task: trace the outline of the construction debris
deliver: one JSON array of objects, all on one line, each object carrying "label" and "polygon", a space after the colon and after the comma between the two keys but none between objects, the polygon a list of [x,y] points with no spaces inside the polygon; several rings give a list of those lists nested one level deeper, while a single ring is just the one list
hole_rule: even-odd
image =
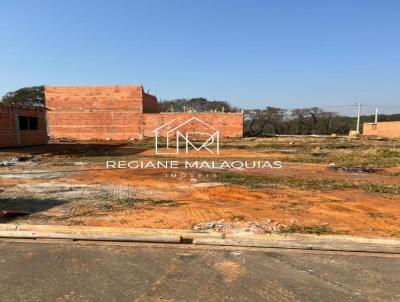
[{"label": "construction debris", "polygon": [[341,171],[353,173],[376,173],[378,169],[374,168],[358,166],[349,167],[347,166],[338,166],[333,163],[329,165],[328,168],[329,169],[333,171]]},{"label": "construction debris", "polygon": [[255,221],[249,222],[242,221],[230,222],[226,222],[223,220],[204,222],[198,224],[193,227],[194,230],[199,231],[215,231],[223,233],[245,233],[260,234],[275,233],[279,233],[288,226],[280,222],[276,222],[270,219],[266,220]]},{"label": "construction debris", "polygon": [[0,166],[11,166],[26,162],[32,160],[34,157],[31,155],[26,155],[28,156],[13,157],[7,158],[0,160]]},{"label": "construction debris", "polygon": [[62,137],[56,140],[54,139],[52,139],[52,141],[62,143],[69,143],[76,142],[76,140],[68,137]]}]

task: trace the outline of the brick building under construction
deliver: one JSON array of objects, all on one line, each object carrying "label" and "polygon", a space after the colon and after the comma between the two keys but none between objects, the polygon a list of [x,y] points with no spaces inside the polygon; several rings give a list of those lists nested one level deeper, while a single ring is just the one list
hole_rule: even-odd
[{"label": "brick building under construction", "polygon": [[8,147],[30,145],[46,144],[47,140],[47,137],[45,115],[45,109],[40,107],[21,106],[9,104],[0,104],[0,147]]},{"label": "brick building under construction", "polygon": [[[205,125],[219,130],[220,137],[243,137],[243,113],[203,112],[199,113],[185,112],[160,113],[157,98],[152,95],[145,93],[142,86],[45,86],[45,104],[46,110],[30,108],[38,120],[37,128],[19,131],[20,123],[15,122],[19,115],[18,110],[29,110],[15,107],[14,112],[9,114],[9,118],[2,114],[0,118],[0,130],[1,138],[0,147],[8,147],[25,145],[44,144],[47,137],[55,140],[65,138],[76,140],[114,140],[118,141],[138,139],[155,136],[155,129],[159,129],[164,125],[168,124],[170,129],[187,121],[192,120],[185,125],[186,131],[191,132],[197,131]],[[161,130],[157,135],[165,136],[167,132]],[[26,131],[30,131],[30,139],[25,138]],[[21,111],[22,116],[30,115]],[[3,139],[5,132],[8,139]],[[205,123],[199,124],[199,120]]]}]

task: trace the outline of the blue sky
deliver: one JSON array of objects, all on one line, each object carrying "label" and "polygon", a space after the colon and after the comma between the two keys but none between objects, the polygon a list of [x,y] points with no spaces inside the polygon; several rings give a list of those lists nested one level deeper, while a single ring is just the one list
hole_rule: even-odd
[{"label": "blue sky", "polygon": [[195,0],[89,1],[13,1],[1,0],[0,5],[0,95],[21,87],[40,84],[65,85],[141,84],[162,99],[203,96],[212,99],[228,100],[234,105],[246,108],[273,106],[289,107],[324,106],[351,104],[357,101],[371,105],[400,106],[400,1],[337,0],[333,1],[284,1]]}]

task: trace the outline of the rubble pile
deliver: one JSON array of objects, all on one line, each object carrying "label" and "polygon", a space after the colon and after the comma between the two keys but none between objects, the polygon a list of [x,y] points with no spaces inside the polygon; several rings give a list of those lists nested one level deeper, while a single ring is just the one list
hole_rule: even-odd
[{"label": "rubble pile", "polygon": [[28,162],[34,159],[34,156],[32,155],[26,155],[28,156],[12,157],[1,159],[0,160],[0,166],[12,166]]},{"label": "rubble pile", "polygon": [[378,170],[375,168],[359,166],[349,166],[351,167],[343,166],[337,166],[336,164],[332,163],[327,168],[333,171],[341,171],[355,173],[376,173]]},{"label": "rubble pile", "polygon": [[193,230],[200,231],[214,231],[224,233],[246,233],[259,234],[276,233],[280,233],[283,229],[287,228],[287,225],[281,222],[276,222],[270,219],[265,220],[248,222],[242,221],[226,222],[223,220],[204,222],[198,224],[193,227]]}]

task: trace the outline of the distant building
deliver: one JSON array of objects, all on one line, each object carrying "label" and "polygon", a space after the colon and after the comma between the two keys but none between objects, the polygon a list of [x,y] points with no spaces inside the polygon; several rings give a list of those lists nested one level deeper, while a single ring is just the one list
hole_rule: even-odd
[{"label": "distant building", "polygon": [[389,122],[367,123],[363,123],[363,135],[370,135],[383,137],[394,138],[400,138],[400,121],[391,121]]}]

